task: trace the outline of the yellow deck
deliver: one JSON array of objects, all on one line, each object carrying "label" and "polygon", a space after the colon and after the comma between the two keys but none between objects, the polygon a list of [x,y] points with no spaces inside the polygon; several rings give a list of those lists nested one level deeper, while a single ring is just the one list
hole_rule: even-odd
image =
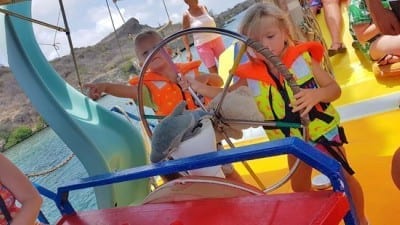
[{"label": "yellow deck", "polygon": [[[366,211],[371,224],[388,225],[399,224],[400,207],[398,205],[400,201],[400,190],[397,190],[392,181],[390,173],[392,155],[400,145],[400,109],[386,109],[385,112],[377,113],[357,119],[348,121],[343,123],[350,143],[345,146],[350,163],[356,171],[356,176],[364,188]],[[342,97],[333,104],[338,107],[351,107],[355,104],[372,99],[372,103],[377,99],[390,95],[400,104],[400,77],[377,79],[371,71],[371,65],[362,54],[356,52],[351,45],[352,39],[348,31],[348,26],[347,10],[343,6],[344,31],[344,40],[348,50],[347,54],[337,55],[330,59],[333,66],[336,79],[342,88]],[[252,167],[266,184],[273,184],[287,173],[285,157],[277,157],[268,160],[264,159],[256,161],[250,163]],[[319,15],[318,20],[322,29],[328,45],[330,44],[329,36],[324,22],[323,15]],[[246,178],[249,183],[256,184],[241,165],[235,165]],[[286,184],[277,192],[290,192],[290,185]],[[375,107],[374,103],[369,107]]]}]

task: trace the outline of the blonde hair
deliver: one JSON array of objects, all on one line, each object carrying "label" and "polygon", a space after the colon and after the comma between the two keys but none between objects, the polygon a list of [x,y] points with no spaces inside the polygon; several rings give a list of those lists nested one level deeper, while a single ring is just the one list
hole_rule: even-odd
[{"label": "blonde hair", "polygon": [[270,24],[274,24],[286,31],[288,35],[290,40],[286,41],[293,41],[294,34],[292,25],[286,12],[282,10],[274,4],[270,2],[263,2],[261,3],[257,3],[250,7],[246,13],[239,26],[238,32],[249,37],[253,38],[258,37],[259,31],[262,27],[261,28],[262,21],[268,19]]},{"label": "blonde hair", "polygon": [[136,36],[136,37],[134,41],[135,51],[138,46],[140,46],[143,41],[149,38],[159,39],[161,41],[163,39],[161,35],[161,34],[154,30],[146,30],[141,32]]}]

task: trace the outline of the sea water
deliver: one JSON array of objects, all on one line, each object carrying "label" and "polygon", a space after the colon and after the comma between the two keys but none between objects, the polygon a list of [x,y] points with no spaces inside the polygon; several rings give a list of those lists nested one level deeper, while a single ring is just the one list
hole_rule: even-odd
[{"label": "sea water", "polygon": [[[13,162],[27,175],[49,170],[57,166],[71,156],[72,152],[63,142],[51,128],[47,128],[36,134],[30,138],[4,152],[5,156]],[[72,159],[56,170],[45,175],[30,178],[31,181],[56,193],[57,187],[68,184],[72,180],[87,177],[88,175],[83,166],[75,155]],[[96,209],[96,202],[93,189],[85,189],[81,190],[70,192],[69,199],[73,207],[78,211]],[[44,197],[44,203],[42,209],[43,212],[51,224],[55,224],[58,218],[60,218],[60,214],[53,201]],[[243,17],[243,13],[240,13],[228,24],[223,28],[235,31],[241,18]],[[197,57],[196,49],[192,49],[192,53]],[[231,40],[224,37],[226,43]]]},{"label": "sea water", "polygon": [[[46,128],[28,139],[6,151],[4,154],[13,162],[26,174],[30,174],[45,171],[59,165],[69,157],[72,153],[72,152],[55,133],[51,128]],[[31,181],[44,187],[56,193],[57,187],[66,185],[69,181],[89,176],[80,161],[74,156],[72,159],[58,169],[45,175],[30,178]],[[96,203],[93,190],[91,188],[72,192],[69,199],[76,210],[87,210],[96,208]],[[51,224],[55,223],[56,219],[60,217],[60,214],[53,201],[44,197],[44,202],[42,210],[45,215],[49,220]]]}]

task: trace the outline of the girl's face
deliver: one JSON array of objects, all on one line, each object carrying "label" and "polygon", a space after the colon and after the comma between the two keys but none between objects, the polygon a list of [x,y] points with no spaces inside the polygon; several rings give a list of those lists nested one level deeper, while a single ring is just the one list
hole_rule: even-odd
[{"label": "girl's face", "polygon": [[[286,42],[288,38],[287,32],[285,30],[278,26],[279,25],[275,22],[271,23],[271,19],[263,19],[260,23],[261,28],[257,34],[256,37],[249,37],[255,40],[260,42],[263,46],[269,49],[273,54],[277,56],[281,56],[286,46]],[[257,53],[257,58],[261,58],[263,59],[264,57]],[[255,54],[250,51],[250,55],[254,55]]]}]

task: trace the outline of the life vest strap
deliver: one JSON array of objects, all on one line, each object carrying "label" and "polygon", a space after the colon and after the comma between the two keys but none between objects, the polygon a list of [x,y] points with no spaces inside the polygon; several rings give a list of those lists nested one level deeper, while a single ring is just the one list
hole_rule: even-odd
[{"label": "life vest strap", "polygon": [[347,172],[352,176],[355,172],[351,167],[348,162],[347,159],[343,153],[340,148],[344,143],[348,143],[344,133],[344,129],[341,127],[339,127],[339,134],[340,140],[341,142],[327,140],[325,136],[323,136],[319,137],[316,141],[316,143],[320,144],[325,147],[325,148],[332,157],[338,161]]},{"label": "life vest strap", "polygon": [[314,107],[310,110],[309,114],[310,120],[319,119],[327,123],[327,124],[331,123],[334,119],[334,117],[326,113],[319,111]]}]

